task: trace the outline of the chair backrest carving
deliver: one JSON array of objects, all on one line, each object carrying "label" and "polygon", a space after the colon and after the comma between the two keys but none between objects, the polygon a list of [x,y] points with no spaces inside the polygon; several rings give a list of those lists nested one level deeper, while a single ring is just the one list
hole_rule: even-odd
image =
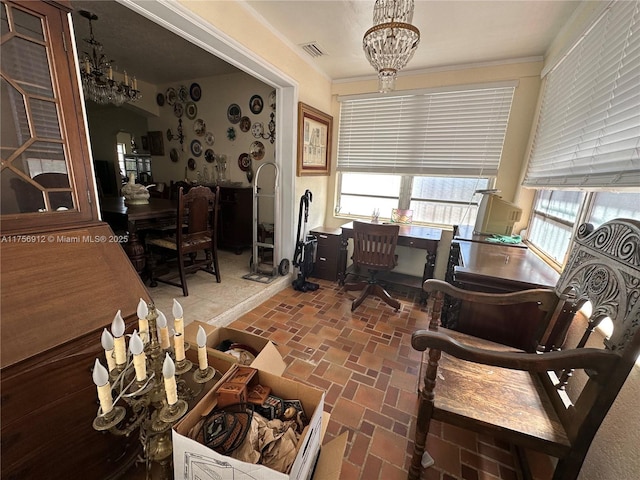
[{"label": "chair backrest carving", "polygon": [[373,224],[355,221],[353,225],[354,234],[353,238],[354,242],[353,261],[356,265],[374,270],[391,270],[396,266],[395,252],[399,231],[399,225],[395,224]]},{"label": "chair backrest carving", "polygon": [[187,248],[189,243],[193,243],[206,237],[210,237],[216,246],[218,208],[219,196],[219,187],[217,187],[215,192],[205,186],[198,186],[190,189],[187,193],[183,193],[183,188],[179,187],[177,217],[177,225],[186,225],[186,229],[178,229],[177,236],[177,244],[179,249]]},{"label": "chair backrest carving", "polygon": [[[603,348],[619,357],[607,371],[579,371],[545,372],[541,377],[550,396],[557,402],[556,409],[566,429],[574,435],[574,441],[579,441],[580,437],[591,439],[611,406],[640,353],[640,222],[616,218],[594,230],[588,223],[580,226],[566,266],[555,288],[557,294],[568,305],[564,310],[578,314],[561,316],[549,327],[554,330],[550,337],[557,339],[551,349]],[[613,325],[613,332],[608,338],[596,329],[607,317]],[[582,322],[583,333],[574,336],[568,335],[572,322]],[[588,301],[591,305],[591,313],[587,319],[578,311]]]}]

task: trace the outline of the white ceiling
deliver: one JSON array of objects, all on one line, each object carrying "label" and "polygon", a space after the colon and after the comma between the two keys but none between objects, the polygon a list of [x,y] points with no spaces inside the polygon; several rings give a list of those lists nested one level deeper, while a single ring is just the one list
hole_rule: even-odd
[{"label": "white ceiling", "polygon": [[[420,46],[404,72],[437,67],[509,60],[543,55],[553,39],[573,13],[580,1],[551,0],[457,1],[416,0],[413,23],[421,32]],[[244,0],[248,15],[254,15],[278,31],[281,38],[330,79],[334,80],[375,75],[362,50],[362,35],[372,24],[373,0],[330,0],[300,1]],[[90,10],[100,18],[93,24],[95,38],[104,44],[104,53],[115,62],[116,67],[150,83],[162,84],[232,72],[235,68],[114,1],[71,0],[72,8]],[[73,15],[79,52],[85,50],[83,39],[88,37],[88,22],[75,11]],[[313,59],[301,49],[300,44],[315,42],[327,54]]]}]

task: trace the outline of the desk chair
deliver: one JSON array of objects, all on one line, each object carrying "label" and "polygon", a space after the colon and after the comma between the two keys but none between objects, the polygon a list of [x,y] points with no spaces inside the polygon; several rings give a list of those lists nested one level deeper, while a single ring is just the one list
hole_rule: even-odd
[{"label": "desk chair", "polygon": [[[558,458],[553,480],[576,480],[594,436],[640,354],[640,221],[618,219],[607,223],[594,231],[592,225],[581,225],[567,264],[555,288],[524,291],[506,294],[470,293],[438,280],[426,280],[424,291],[435,292],[429,329],[414,332],[411,345],[418,351],[428,351],[424,383],[420,396],[413,455],[408,478],[414,480],[420,477],[425,444],[432,419],[504,440],[517,447],[535,450]],[[503,305],[535,301],[546,314],[536,334],[537,351],[528,353],[439,327],[443,294],[484,304]],[[607,339],[595,328],[608,316],[615,330]],[[588,318],[579,310],[589,300],[593,312]],[[423,462],[430,463],[426,455]]]},{"label": "desk chair", "polygon": [[[190,188],[188,193],[184,193],[182,187],[179,188],[176,224],[183,228],[177,228],[173,234],[157,238],[148,238],[146,243],[151,258],[158,249],[175,253],[178,265],[178,275],[170,273],[166,276],[157,277],[155,273],[155,258],[150,259],[150,273],[151,287],[155,287],[158,281],[182,288],[184,297],[188,296],[188,290],[185,275],[200,270],[213,274],[216,278],[217,283],[221,282],[219,270],[217,250],[217,230],[219,187],[213,193],[210,188],[203,186]],[[205,257],[199,259],[197,254],[203,250]],[[175,278],[181,279],[178,283]]]},{"label": "desk chair", "polygon": [[386,303],[398,311],[401,303],[391,297],[387,291],[377,282],[377,274],[381,271],[391,271],[397,264],[397,258],[395,254],[395,250],[399,233],[399,225],[383,224],[373,224],[354,221],[353,226],[354,251],[352,257],[355,268],[367,268],[369,275],[368,280],[355,283],[348,283],[344,285],[345,291],[358,290],[363,290],[359,298],[353,301],[351,309],[353,311],[359,306],[368,295],[372,294],[378,296]]}]

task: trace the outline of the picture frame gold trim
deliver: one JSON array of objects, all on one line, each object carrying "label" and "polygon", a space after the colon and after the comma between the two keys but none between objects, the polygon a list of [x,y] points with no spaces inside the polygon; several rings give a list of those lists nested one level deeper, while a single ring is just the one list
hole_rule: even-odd
[{"label": "picture frame gold trim", "polygon": [[333,117],[315,108],[301,102],[298,102],[298,139],[297,162],[297,176],[318,175],[329,175],[331,166],[332,129],[333,123]]}]

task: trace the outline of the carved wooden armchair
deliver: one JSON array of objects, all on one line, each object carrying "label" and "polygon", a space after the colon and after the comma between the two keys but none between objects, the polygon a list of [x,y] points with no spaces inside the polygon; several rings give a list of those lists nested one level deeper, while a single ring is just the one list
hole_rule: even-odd
[{"label": "carved wooden armchair", "polygon": [[[581,225],[567,264],[555,289],[519,292],[508,294],[489,294],[466,292],[438,280],[426,280],[424,291],[435,292],[430,329],[414,332],[411,345],[418,351],[428,350],[428,361],[420,394],[414,451],[408,479],[416,480],[420,477],[427,433],[432,419],[505,440],[515,446],[539,451],[558,458],[553,480],[571,480],[577,478],[592,440],[638,357],[640,349],[640,221],[617,219],[603,225],[594,231],[591,225]],[[500,304],[512,304],[537,298],[541,309],[548,313],[536,339],[539,351],[528,353],[442,328],[438,329],[443,294],[467,300]],[[596,329],[606,317],[613,323],[613,333],[607,338]],[[578,311],[589,300],[593,312],[588,318]]]}]

